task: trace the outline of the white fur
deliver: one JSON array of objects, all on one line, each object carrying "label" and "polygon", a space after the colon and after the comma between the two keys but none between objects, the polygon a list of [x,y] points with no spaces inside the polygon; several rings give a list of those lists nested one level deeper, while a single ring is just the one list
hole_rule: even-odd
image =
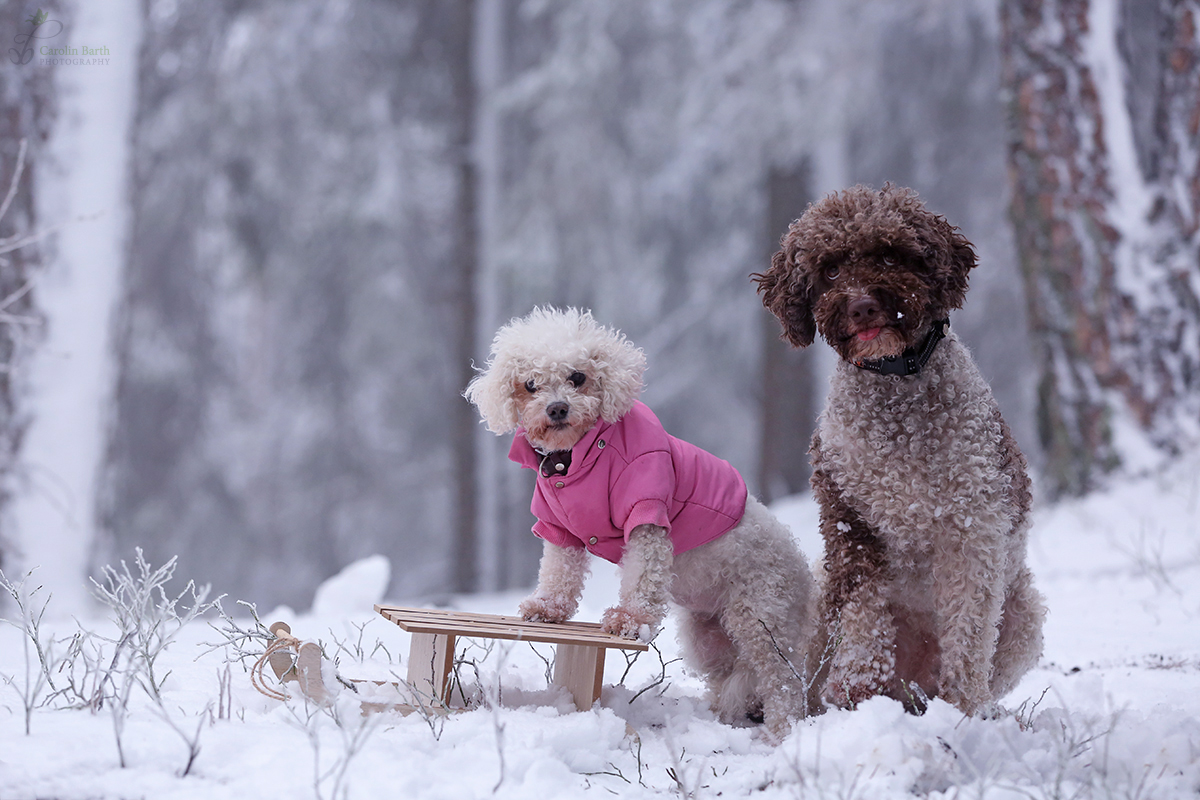
[{"label": "white fur", "polygon": [[520,415],[513,393],[513,387],[531,379],[539,382],[565,375],[572,370],[589,368],[603,392],[598,417],[613,423],[631,409],[641,392],[645,361],[644,353],[619,333],[596,323],[590,312],[571,308],[564,311],[540,306],[524,318],[515,319],[499,330],[493,341],[490,358],[483,371],[469,383],[465,395],[478,409],[490,431],[499,434],[513,432],[520,424]]},{"label": "white fur", "polygon": [[[671,600],[677,605],[686,663],[706,678],[717,714],[726,722],[740,722],[761,711],[770,736],[779,740],[787,733],[791,722],[817,707],[806,660],[814,627],[811,574],[789,531],[758,501],[749,497],[742,520],[726,534],[676,557],[667,530],[647,524],[633,530],[622,556],[619,604],[605,611],[601,622],[606,631],[630,638],[651,636],[658,630]],[[544,451],[568,449],[600,419],[616,423],[633,405],[641,391],[646,357],[621,334],[596,323],[588,311],[536,308],[529,316],[514,320],[496,334],[488,363],[467,388],[466,397],[477,406],[489,429],[501,435],[521,427],[532,445]],[[588,551],[545,544],[536,591],[519,605],[524,618],[556,623],[574,615],[588,570]],[[546,423],[552,406],[566,404],[571,414],[556,426]],[[577,385],[570,378],[578,371],[585,379]]]},{"label": "white fur", "polygon": [[553,623],[566,621],[576,614],[579,598],[589,571],[589,554],[585,549],[565,548],[546,542],[539,570],[539,578],[537,590],[520,604],[519,609],[525,620]]}]

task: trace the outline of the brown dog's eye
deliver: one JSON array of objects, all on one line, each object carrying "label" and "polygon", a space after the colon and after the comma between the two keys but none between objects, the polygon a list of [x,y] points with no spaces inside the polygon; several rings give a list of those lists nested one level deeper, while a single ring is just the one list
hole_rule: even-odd
[{"label": "brown dog's eye", "polygon": [[824,267],[824,275],[828,281],[833,281],[840,275],[840,269],[838,265],[835,264]]},{"label": "brown dog's eye", "polygon": [[892,256],[888,255],[882,257],[882,263],[886,266],[891,267],[897,265],[897,259]]},{"label": "brown dog's eye", "polygon": [[536,393],[537,387],[534,381],[532,379],[525,381],[524,388],[531,394]]},{"label": "brown dog's eye", "polygon": [[568,381],[576,388],[580,387],[586,382],[586,377],[582,372],[576,371],[571,374],[568,378]]}]

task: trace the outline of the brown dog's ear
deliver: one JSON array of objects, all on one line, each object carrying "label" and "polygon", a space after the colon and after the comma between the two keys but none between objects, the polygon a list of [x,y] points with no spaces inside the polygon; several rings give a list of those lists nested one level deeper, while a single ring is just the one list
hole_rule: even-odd
[{"label": "brown dog's ear", "polygon": [[976,266],[977,261],[973,246],[963,235],[942,216],[925,212],[914,218],[913,227],[924,250],[924,258],[933,282],[930,311],[938,318],[952,310],[962,307],[968,287],[969,272]]},{"label": "brown dog's ear", "polygon": [[808,282],[799,275],[801,270],[791,270],[787,250],[782,249],[774,254],[771,268],[765,273],[755,273],[751,277],[757,282],[764,306],[778,318],[782,326],[784,337],[794,346],[803,348],[812,344],[815,338],[816,330]]},{"label": "brown dog's ear", "polygon": [[969,273],[977,264],[977,258],[972,245],[956,228],[951,228],[948,235],[949,255],[948,262],[944,269],[939,269],[943,287],[943,299],[948,309],[957,309],[962,307],[968,287]]}]

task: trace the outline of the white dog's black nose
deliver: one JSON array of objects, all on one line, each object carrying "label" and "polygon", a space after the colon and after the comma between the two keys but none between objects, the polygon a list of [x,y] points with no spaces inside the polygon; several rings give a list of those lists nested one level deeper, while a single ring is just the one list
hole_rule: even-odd
[{"label": "white dog's black nose", "polygon": [[552,422],[557,423],[565,422],[569,414],[570,408],[569,404],[564,401],[557,401],[548,405],[546,409],[546,413],[548,417]]}]

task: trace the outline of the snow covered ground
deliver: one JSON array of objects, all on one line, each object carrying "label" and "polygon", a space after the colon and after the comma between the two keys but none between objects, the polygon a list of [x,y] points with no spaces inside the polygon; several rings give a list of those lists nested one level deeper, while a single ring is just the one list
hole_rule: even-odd
[{"label": "snow covered ground", "polygon": [[[1124,484],[1109,493],[1038,510],[1029,555],[1050,610],[1043,661],[1004,702],[1009,713],[994,719],[968,719],[938,700],[922,718],[906,715],[894,701],[877,698],[852,711],[833,711],[801,722],[780,746],[769,745],[756,727],[732,728],[715,721],[699,684],[676,664],[677,646],[670,626],[658,639],[666,669],[653,650],[628,669],[620,655],[609,656],[602,704],[590,713],[575,713],[568,699],[546,688],[546,665],[528,644],[468,647],[461,676],[488,700],[482,708],[443,719],[384,714],[361,717],[352,693],[341,693],[333,715],[259,694],[238,661],[221,682],[229,656],[212,615],[187,625],[154,667],[163,684],[161,707],[134,684],[122,738],[127,767],[120,768],[111,703],[99,710],[35,708],[25,734],[26,651],[20,630],[0,625],[0,733],[0,798],[367,798],[576,797],[586,792],[624,796],[882,798],[909,796],[1015,798],[1196,798],[1200,787],[1200,458],[1192,456],[1162,475]],[[320,639],[347,677],[377,677],[407,667],[407,636],[368,610],[388,565],[376,559],[322,588],[319,614],[265,611],[263,621],[284,617],[301,638]],[[819,554],[814,507],[804,499],[778,505],[811,558]],[[585,596],[581,618],[595,620],[616,595],[614,570],[598,564]],[[42,625],[42,639],[68,639],[81,627],[101,633],[112,627],[102,620],[54,620],[53,598]],[[459,597],[456,608],[512,614],[519,594]],[[190,738],[200,749],[186,777]]]}]

